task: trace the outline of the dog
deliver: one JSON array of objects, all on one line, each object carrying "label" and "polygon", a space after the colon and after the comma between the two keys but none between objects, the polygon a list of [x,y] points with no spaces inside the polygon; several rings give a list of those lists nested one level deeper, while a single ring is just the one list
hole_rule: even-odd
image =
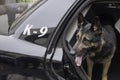
[{"label": "dog", "polygon": [[102,80],[108,80],[107,75],[111,62],[112,59],[114,55],[116,48],[116,37],[114,31],[112,27],[112,25],[102,25],[100,21],[100,18],[97,16],[96,15],[94,19],[91,23],[86,20],[81,13],[78,17],[78,29],[76,33],[76,40],[75,44],[73,48],[76,54],[75,55],[75,60],[76,66],[81,66],[82,61],[85,56],[86,58],[87,66],[88,66],[87,70],[88,74],[88,79],[91,80],[92,76],[92,72],[93,66],[95,63],[101,63],[103,65]]}]

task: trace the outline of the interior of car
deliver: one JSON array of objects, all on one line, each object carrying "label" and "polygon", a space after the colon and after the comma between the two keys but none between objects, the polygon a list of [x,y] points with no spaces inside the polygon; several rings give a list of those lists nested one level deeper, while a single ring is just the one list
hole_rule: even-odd
[{"label": "interior of car", "polygon": [[[119,80],[120,76],[119,78],[120,70],[119,71],[120,62],[119,64],[120,58],[119,59],[120,55],[119,53],[120,51],[119,47],[120,49],[119,39],[120,41],[120,2],[104,1],[98,1],[100,2],[96,2],[91,5],[90,5],[83,10],[82,13],[85,18],[88,22],[92,23],[93,20],[95,16],[98,16],[100,18],[100,22],[103,24],[111,23],[109,24],[113,25],[113,28],[117,38],[117,44],[115,54],[112,60],[111,66],[110,66],[108,74],[109,77],[107,78],[110,80],[115,80],[113,79]],[[77,27],[78,22],[76,17],[73,22],[70,25],[72,26],[68,29],[68,33],[66,35],[66,39],[70,44],[71,47],[73,47],[76,40],[75,38],[75,34],[78,27],[78,25]],[[96,80],[101,79],[102,67],[102,65],[98,63],[94,65],[93,74],[93,79]],[[86,61],[85,59],[82,64],[83,65],[86,72],[87,72],[87,68]]]}]

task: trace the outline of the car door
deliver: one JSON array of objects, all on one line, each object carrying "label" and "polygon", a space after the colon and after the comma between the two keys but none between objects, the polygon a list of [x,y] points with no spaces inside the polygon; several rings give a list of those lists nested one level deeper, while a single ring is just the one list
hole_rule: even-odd
[{"label": "car door", "polygon": [[[6,60],[10,61],[10,59],[8,60],[9,57],[13,59],[12,63],[15,63],[13,62],[18,61],[17,63],[19,64],[19,60],[22,60],[23,62],[27,60],[28,61],[33,61],[31,60],[34,56],[34,60],[36,58],[45,61],[43,60],[45,57],[45,53],[51,53],[52,49],[53,51],[53,46],[50,44],[55,42],[52,42],[57,40],[53,40],[53,39],[58,31],[57,26],[58,28],[59,23],[61,22],[62,25],[61,19],[62,20],[68,11],[73,5],[77,3],[77,1],[75,0],[43,0],[41,1],[40,1],[34,5],[28,10],[21,15],[21,17],[14,22],[9,31],[9,35],[0,35],[0,48],[1,54],[0,52],[0,57],[4,58],[4,60]],[[4,72],[3,75],[7,75],[8,74],[13,73],[15,72],[10,69],[9,70],[6,74],[4,74],[5,72],[6,71],[2,70]],[[42,65],[42,70],[43,68],[45,72],[44,66],[43,65],[47,65],[45,64]],[[48,59],[52,56],[50,55],[46,57]],[[59,61],[59,58],[55,58],[56,61]],[[25,71],[29,74],[32,74],[28,72],[30,71]],[[43,78],[45,76],[39,75]],[[32,73],[33,76],[36,73]],[[2,71],[1,74],[2,76]],[[21,66],[17,66],[19,67]],[[64,6],[61,6],[62,5]],[[4,64],[4,61],[3,62]],[[41,73],[42,75],[42,72]],[[46,77],[45,78],[46,80]]]},{"label": "car door", "polygon": [[[0,41],[1,47],[0,45],[0,50],[5,51],[16,53],[19,53],[25,55],[38,56],[43,57],[46,51],[48,45],[51,39],[52,34],[53,34],[55,29],[59,23],[60,21],[67,11],[72,5],[75,1],[75,0],[66,1],[62,0],[63,1],[57,0],[58,1],[52,0],[42,0],[44,1],[40,1],[23,14],[19,19],[15,21],[10,29],[9,34],[8,36],[0,35]],[[63,4],[65,6],[60,6]],[[5,42],[6,44],[3,43]],[[16,47],[17,45],[17,49]]]},{"label": "car door", "polygon": [[[63,56],[61,57],[60,55],[56,58],[60,58],[60,62],[63,63],[63,67],[64,66],[63,71],[65,70],[66,77],[65,79],[67,79],[67,78],[70,79],[71,80],[68,76],[69,74],[69,77],[71,76],[71,78],[75,79],[76,80],[88,80],[87,77],[86,73],[85,73],[83,68],[81,66],[80,68],[76,67],[74,62],[73,59],[74,58],[71,58],[70,52],[68,48],[69,45],[64,45],[66,44],[66,40],[70,41],[71,38],[71,34],[72,36],[77,27],[77,18],[79,13],[81,12],[85,12],[84,13],[88,10],[85,10],[83,11],[84,7],[85,8],[95,0],[88,1],[90,0],[86,1],[78,1],[77,4],[74,5],[68,12],[68,13],[63,20],[64,21],[60,21],[63,22],[59,24],[62,24],[57,27],[58,29],[56,31],[56,35],[54,35],[50,44],[50,46],[47,51],[48,51],[48,53],[52,54],[51,59],[50,57],[50,62],[52,67],[49,68],[54,71],[50,71],[54,73],[53,74],[59,78],[61,78],[61,76],[56,74],[57,72],[55,73],[56,70],[59,70],[59,68],[56,69],[56,67],[52,65],[52,59],[53,59],[56,57],[54,56],[60,54]],[[67,59],[64,59],[63,55],[64,56],[66,56],[67,54]],[[71,72],[70,73],[74,75],[72,76],[70,75],[69,72],[71,69]],[[66,69],[64,69],[65,68],[67,67],[68,71],[67,73]],[[50,55],[46,53],[46,57],[48,55]],[[73,76],[76,76],[76,77],[73,78]],[[70,35],[70,36],[66,36],[66,35]],[[60,66],[60,70],[62,69]],[[55,71],[53,69],[54,67]],[[65,65],[64,63],[65,60]],[[88,9],[89,11],[89,8]],[[69,29],[70,28],[72,29]],[[59,72],[58,73],[59,75]],[[63,76],[62,77],[63,79]]]}]

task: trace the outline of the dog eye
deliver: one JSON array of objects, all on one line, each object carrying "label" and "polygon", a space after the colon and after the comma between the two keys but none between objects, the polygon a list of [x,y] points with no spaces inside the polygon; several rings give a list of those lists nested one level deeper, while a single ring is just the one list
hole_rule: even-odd
[{"label": "dog eye", "polygon": [[90,39],[89,41],[86,37],[83,39],[83,43],[85,44],[89,44],[90,43]]},{"label": "dog eye", "polygon": [[90,41],[85,37],[83,40],[86,41]]}]

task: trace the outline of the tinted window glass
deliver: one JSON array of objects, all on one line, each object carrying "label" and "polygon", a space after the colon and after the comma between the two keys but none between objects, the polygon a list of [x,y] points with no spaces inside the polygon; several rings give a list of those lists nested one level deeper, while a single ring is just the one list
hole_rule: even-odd
[{"label": "tinted window glass", "polygon": [[[70,7],[75,1],[76,0],[68,0],[70,1],[64,0],[47,0],[49,1],[44,1],[40,3],[38,3],[35,7],[31,7],[33,8],[31,9],[21,17],[22,18],[18,20],[18,24],[16,20],[17,25],[14,25],[11,29],[12,32],[15,32],[15,37],[17,37],[25,40],[31,42],[45,46],[47,45],[50,40],[51,36],[51,35],[54,31],[58,24],[65,14]],[[62,5],[64,6],[61,6]]]}]

